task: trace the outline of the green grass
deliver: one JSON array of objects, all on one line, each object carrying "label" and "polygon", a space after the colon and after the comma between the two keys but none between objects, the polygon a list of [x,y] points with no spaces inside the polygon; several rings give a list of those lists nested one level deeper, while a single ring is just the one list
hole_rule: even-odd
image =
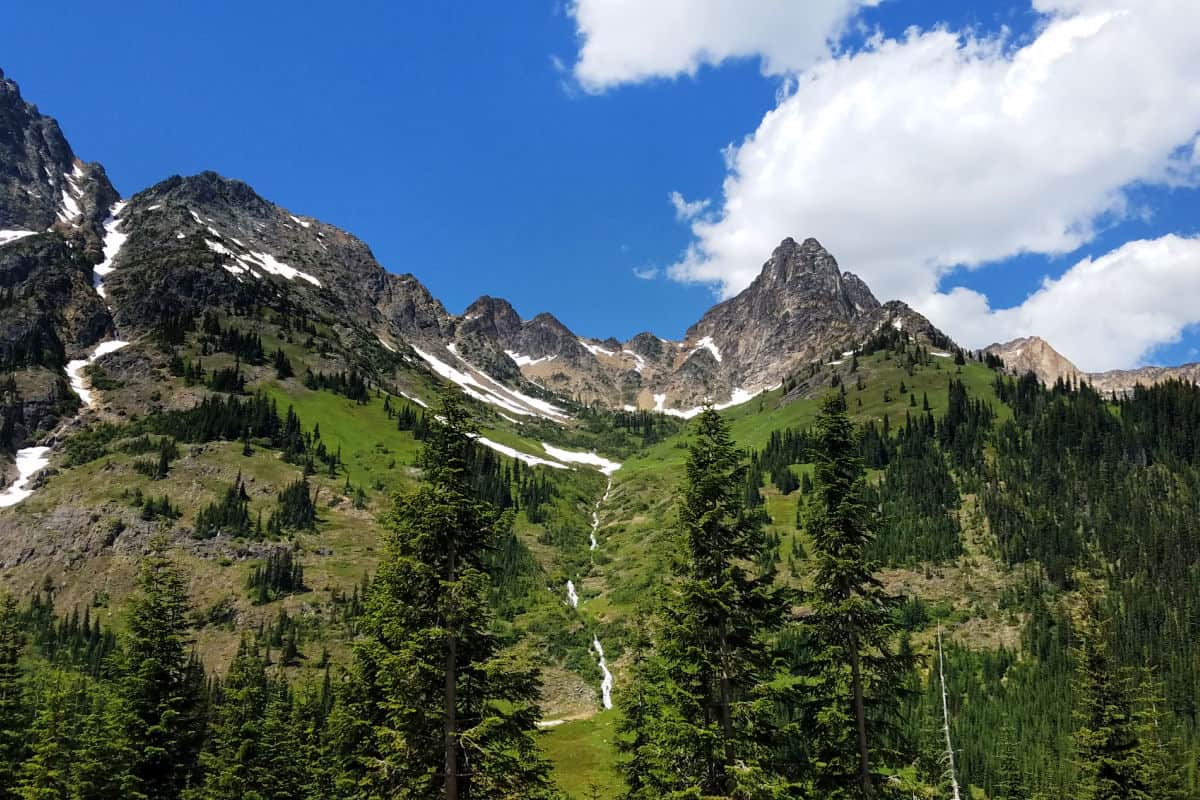
[{"label": "green grass", "polygon": [[[388,418],[383,409],[383,400],[373,396],[365,406],[327,391],[310,390],[295,383],[285,384],[269,382],[262,386],[267,396],[277,401],[281,416],[289,405],[293,406],[307,431],[319,423],[321,436],[328,449],[335,452],[340,448],[345,470],[341,480],[348,476],[352,484],[363,487],[370,491],[378,482],[392,492],[411,482],[412,476],[409,468],[414,466],[421,447],[410,432],[397,430],[395,421]],[[419,408],[402,398],[391,398],[392,406],[410,405],[419,412]]]},{"label": "green grass", "polygon": [[540,736],[543,749],[554,765],[554,777],[559,786],[574,800],[615,800],[625,788],[617,769],[617,753],[614,745],[618,715],[616,711],[603,711],[588,719],[571,721],[542,732]]}]

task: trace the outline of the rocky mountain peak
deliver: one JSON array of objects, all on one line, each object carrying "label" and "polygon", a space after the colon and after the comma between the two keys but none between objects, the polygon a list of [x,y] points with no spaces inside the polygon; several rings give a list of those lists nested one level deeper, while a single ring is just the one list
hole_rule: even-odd
[{"label": "rocky mountain peak", "polygon": [[1052,347],[1047,341],[1037,336],[1029,336],[1015,339],[1005,343],[995,343],[985,348],[985,352],[998,356],[1003,360],[1006,369],[1015,374],[1033,373],[1046,384],[1052,384],[1061,379],[1078,379],[1084,375],[1072,362]]},{"label": "rocky mountain peak", "polygon": [[148,189],[143,195],[147,201],[172,202],[187,206],[194,206],[209,211],[224,209],[262,219],[274,216],[276,207],[261,197],[247,184],[239,180],[227,178],[213,171],[206,171],[190,176],[173,176]]},{"label": "rocky mountain peak", "polygon": [[516,335],[522,327],[522,320],[510,303],[506,300],[485,295],[474,301],[465,311],[461,319],[461,329],[480,330],[502,339]]},{"label": "rocky mountain peak", "polygon": [[22,98],[18,85],[10,79],[0,77],[0,230],[8,234],[0,243],[18,233],[42,232],[52,227],[87,231],[95,243],[101,234],[100,226],[109,208],[119,198],[100,164],[87,164],[77,159],[56,120],[40,113],[37,107]]}]

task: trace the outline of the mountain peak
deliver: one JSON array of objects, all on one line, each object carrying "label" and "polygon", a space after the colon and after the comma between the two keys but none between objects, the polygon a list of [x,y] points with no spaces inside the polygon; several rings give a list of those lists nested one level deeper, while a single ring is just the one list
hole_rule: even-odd
[{"label": "mountain peak", "polygon": [[1047,385],[1053,384],[1060,379],[1080,379],[1085,375],[1068,359],[1056,350],[1045,340],[1037,336],[1030,336],[1014,339],[1005,343],[995,343],[985,348],[985,352],[1000,357],[1009,371],[1019,374],[1032,372]]},{"label": "mountain peak", "polygon": [[63,230],[91,231],[97,241],[100,234],[100,224],[118,196],[99,164],[86,164],[76,157],[55,119],[40,113],[37,106],[24,100],[16,81],[0,76],[0,229],[41,232],[55,226]]},{"label": "mountain peak", "polygon": [[274,213],[276,207],[260,196],[251,186],[242,181],[225,177],[214,171],[208,170],[189,176],[173,176],[148,189],[143,195],[148,198],[167,199],[186,205],[195,204],[206,208],[226,207],[262,218],[268,217]]}]

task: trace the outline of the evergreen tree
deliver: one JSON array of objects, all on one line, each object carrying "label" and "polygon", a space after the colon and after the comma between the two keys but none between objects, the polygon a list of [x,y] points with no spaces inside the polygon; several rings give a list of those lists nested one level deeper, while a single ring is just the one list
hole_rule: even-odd
[{"label": "evergreen tree", "polygon": [[30,755],[21,768],[17,794],[22,800],[60,800],[71,796],[73,756],[75,744],[76,721],[72,712],[73,701],[72,694],[61,678],[57,676],[40,697],[39,708],[28,731]]},{"label": "evergreen tree", "polygon": [[129,711],[129,737],[139,748],[133,770],[141,791],[151,798],[166,800],[176,799],[197,774],[198,754],[204,731],[204,674],[189,653],[189,603],[183,573],[165,554],[166,541],[160,538],[151,543],[151,552],[143,558],[139,576],[139,591],[132,604],[124,647],[122,693]]},{"label": "evergreen tree", "polygon": [[1146,765],[1143,761],[1134,713],[1133,690],[1129,674],[1116,664],[1111,652],[1104,623],[1094,607],[1088,620],[1079,632],[1080,640],[1076,655],[1077,726],[1074,735],[1079,774],[1076,795],[1080,800],[1151,800],[1150,787],[1145,783]]},{"label": "evergreen tree", "polygon": [[421,460],[426,483],[401,499],[387,521],[386,553],[368,593],[362,640],[355,645],[358,686],[349,696],[349,714],[371,724],[369,728],[344,718],[339,722],[364,768],[356,781],[369,796],[472,798],[552,798],[547,764],[534,739],[539,684],[534,670],[501,656],[488,601],[492,585],[485,571],[486,551],[506,529],[510,518],[479,498],[471,486],[472,427],[467,413],[454,389],[445,390],[440,414],[430,427]]},{"label": "evergreen tree", "polygon": [[31,712],[24,698],[24,683],[19,662],[24,646],[25,635],[20,626],[19,614],[15,598],[6,594],[0,601],[0,798],[8,799],[16,796],[10,791],[15,784],[15,775],[26,754],[26,740],[24,733],[29,724]]},{"label": "evergreen tree", "polygon": [[768,791],[786,791],[784,779],[772,771],[767,758],[772,723],[768,682],[773,677],[771,655],[766,640],[782,625],[784,595],[773,587],[774,570],[750,568],[764,548],[764,512],[747,507],[744,489],[746,471],[723,419],[709,408],[696,419],[696,437],[689,449],[685,488],[679,502],[680,537],[686,558],[664,601],[655,652],[643,662],[633,681],[642,686],[624,706],[631,717],[621,744],[627,755],[626,770],[632,798],[673,797],[696,791],[705,796],[766,797]]},{"label": "evergreen tree", "polygon": [[196,797],[206,800],[238,800],[264,788],[261,784],[261,729],[267,690],[267,680],[258,647],[249,636],[243,635],[227,676],[220,686],[220,698],[213,709],[208,739],[200,756],[200,763],[205,773],[202,789]]},{"label": "evergreen tree", "polygon": [[822,797],[876,797],[882,770],[895,755],[884,746],[894,731],[894,716],[899,709],[903,680],[912,667],[912,658],[892,651],[895,627],[892,614],[900,599],[885,593],[865,555],[874,538],[871,515],[863,501],[865,478],[854,428],[847,416],[844,399],[833,394],[824,400],[818,417],[813,490],[808,507],[807,528],[813,542],[816,565],[809,623],[817,649],[812,667],[815,671],[813,750],[821,767],[815,780]]}]

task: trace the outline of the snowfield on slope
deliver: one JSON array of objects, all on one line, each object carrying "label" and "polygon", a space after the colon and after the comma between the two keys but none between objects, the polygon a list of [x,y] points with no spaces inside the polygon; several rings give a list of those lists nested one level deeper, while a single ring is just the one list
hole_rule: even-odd
[{"label": "snowfield on slope", "polygon": [[548,455],[563,462],[585,464],[597,467],[605,476],[610,476],[621,468],[622,464],[605,458],[594,452],[587,452],[571,451],[555,447],[543,441],[541,445]]},{"label": "snowfield on slope", "polygon": [[[475,371],[479,377],[449,365],[430,353],[424,351],[414,345],[412,348],[439,376],[460,386],[468,396],[485,403],[499,407],[511,413],[521,416],[539,416],[556,421],[568,419],[566,412],[552,404],[508,388],[478,370]],[[452,354],[470,368],[452,348]]]},{"label": "snowfield on slope", "polygon": [[5,490],[0,495],[0,507],[7,507],[15,505],[33,494],[33,490],[25,488],[32,477],[39,471],[49,464],[49,447],[31,447],[17,451],[16,455],[17,479]]},{"label": "snowfield on slope", "polygon": [[69,361],[66,370],[71,386],[85,406],[90,407],[94,406],[94,399],[83,375],[84,368],[94,363],[103,356],[116,351],[128,345],[128,342],[116,340],[101,343],[88,358]]}]

